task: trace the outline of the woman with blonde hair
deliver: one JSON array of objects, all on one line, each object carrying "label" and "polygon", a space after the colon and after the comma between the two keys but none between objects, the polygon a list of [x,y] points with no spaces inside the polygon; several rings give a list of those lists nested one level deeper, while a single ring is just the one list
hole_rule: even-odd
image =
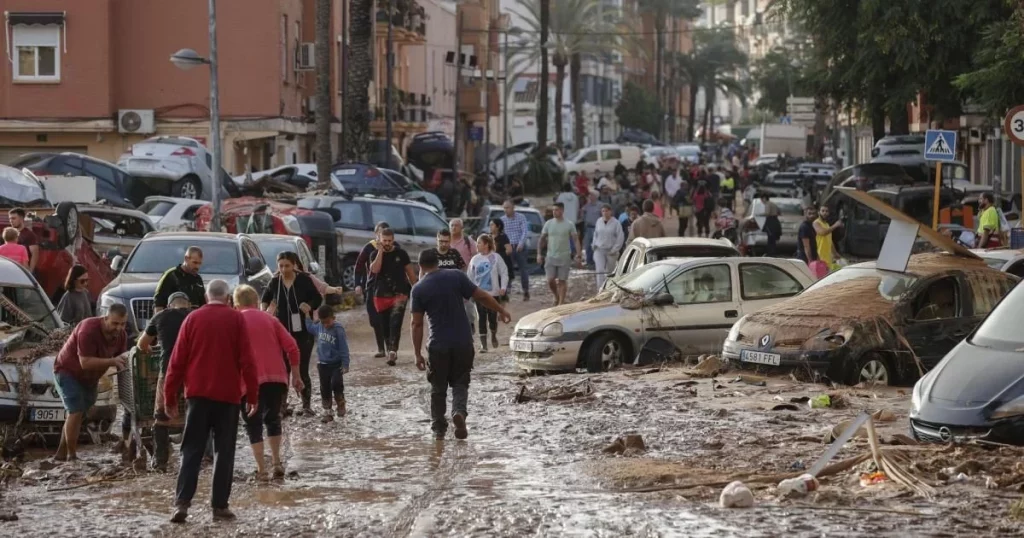
[{"label": "woman with blonde hair", "polygon": [[[468,275],[473,283],[499,301],[501,297],[505,295],[509,280],[508,269],[501,256],[496,253],[494,240],[489,234],[482,234],[478,237],[476,245],[478,253],[472,257],[467,270]],[[498,348],[497,329],[497,313],[488,309],[477,301],[478,326],[481,344],[481,353],[487,352],[487,332],[490,325],[492,347]]]},{"label": "woman with blonde hair", "polygon": [[19,233],[18,229],[11,227],[6,227],[2,233],[3,243],[0,247],[0,256],[10,259],[20,264],[25,268],[29,268],[29,252],[25,246],[18,244]]}]

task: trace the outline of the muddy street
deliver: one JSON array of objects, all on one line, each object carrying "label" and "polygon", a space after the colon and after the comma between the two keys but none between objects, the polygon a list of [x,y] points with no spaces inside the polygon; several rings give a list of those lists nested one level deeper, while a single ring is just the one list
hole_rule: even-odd
[{"label": "muddy street", "polygon": [[[470,396],[469,440],[434,442],[429,427],[429,386],[408,353],[393,368],[372,357],[373,341],[361,309],[340,314],[355,352],[345,383],[350,412],[344,419],[323,425],[317,417],[286,419],[284,451],[288,475],[284,481],[258,485],[252,478],[255,467],[243,433],[239,437],[231,505],[239,517],[236,523],[212,523],[208,506],[211,469],[204,469],[189,523],[180,526],[169,523],[177,460],[174,455],[170,474],[160,474],[123,466],[108,444],[87,447],[80,462],[53,466],[43,451],[31,451],[20,466],[21,477],[10,476],[0,491],[0,510],[15,510],[18,520],[0,523],[5,536],[71,535],[250,536],[817,536],[825,534],[892,536],[1016,535],[1019,527],[1007,515],[1024,479],[1021,450],[899,446],[906,428],[907,390],[830,389],[785,378],[760,379],[738,378],[736,374],[689,370],[685,365],[623,369],[602,375],[572,374],[522,378],[511,363],[507,346],[477,356]],[[937,486],[934,500],[920,498],[891,482],[862,487],[857,481],[871,463],[822,479],[821,489],[804,498],[778,500],[773,483],[749,483],[757,502],[752,509],[724,509],[717,506],[721,484],[678,489],[684,484],[726,481],[738,474],[752,476],[794,472],[809,467],[826,448],[821,439],[837,424],[863,409],[879,413],[876,423],[887,449],[908,449],[915,473]],[[511,311],[516,318],[550,303],[536,278],[531,302],[523,304],[515,293]],[[613,450],[612,441],[626,434],[640,434],[646,449]],[[844,460],[866,451],[866,440],[854,439],[833,460]],[[800,399],[831,393],[831,408],[812,409]],[[965,462],[964,478],[943,478],[943,472]],[[515,403],[523,385],[541,400]],[[569,295],[574,298],[586,292],[577,274]],[[502,326],[499,333],[506,340],[512,327]]]}]

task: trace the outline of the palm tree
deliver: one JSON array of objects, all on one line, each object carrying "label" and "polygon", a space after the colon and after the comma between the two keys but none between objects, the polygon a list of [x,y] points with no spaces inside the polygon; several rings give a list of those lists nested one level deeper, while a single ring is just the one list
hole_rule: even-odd
[{"label": "palm tree", "polygon": [[548,94],[549,76],[548,42],[550,23],[550,0],[539,0],[539,15],[537,19],[539,23],[540,50],[541,74],[539,98],[540,102],[537,113],[538,137],[537,154],[541,158],[547,144],[548,114],[549,98]]},{"label": "palm tree", "polygon": [[679,81],[689,88],[689,102],[688,125],[686,139],[692,142],[696,124],[697,93],[702,87],[705,91],[706,96],[704,127],[705,138],[709,127],[709,117],[717,91],[736,96],[745,101],[748,89],[734,77],[736,72],[747,64],[747,56],[737,48],[733,34],[727,30],[698,31],[694,36],[693,50],[689,53],[672,55],[671,60]]},{"label": "palm tree", "polygon": [[331,52],[330,31],[331,19],[331,0],[316,0],[315,23],[316,104],[315,115],[318,188],[325,189],[330,188],[330,170],[332,162],[332,154],[330,138],[331,110],[330,78],[331,68],[330,64]]},{"label": "palm tree", "polygon": [[[655,85],[659,104],[665,105],[664,78],[663,67],[665,63],[665,42],[666,24],[669,19],[679,18],[696,19],[702,12],[698,0],[639,0],[639,7],[642,12],[650,14],[653,19],[656,37],[655,58],[655,68],[656,76]],[[663,132],[658,135],[664,137],[665,133]],[[661,130],[664,131],[664,124]]]},{"label": "palm tree", "polygon": [[349,26],[350,44],[347,48],[349,56],[348,67],[348,84],[344,105],[346,109],[346,123],[343,127],[345,142],[345,157],[350,160],[362,160],[366,158],[369,141],[369,129],[371,118],[369,99],[369,87],[373,75],[372,34],[374,23],[373,13],[375,0],[351,0],[349,10]]}]

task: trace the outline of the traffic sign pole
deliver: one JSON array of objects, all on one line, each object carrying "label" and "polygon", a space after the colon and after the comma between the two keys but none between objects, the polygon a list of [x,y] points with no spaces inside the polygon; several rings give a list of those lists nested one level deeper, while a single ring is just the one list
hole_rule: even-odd
[{"label": "traffic sign pole", "polygon": [[942,167],[942,161],[937,162],[934,192],[932,228],[937,231],[939,227],[939,217],[940,211],[941,189]]},{"label": "traffic sign pole", "polygon": [[936,162],[936,173],[933,204],[933,217],[932,226],[934,230],[938,230],[941,198],[942,163],[954,161],[956,157],[957,135],[956,131],[940,130],[928,130],[925,137],[924,154],[925,160]]},{"label": "traffic sign pole", "polygon": [[[1015,145],[1024,147],[1024,105],[1018,105],[1010,110],[1005,117],[1003,126],[1004,131]],[[1024,193],[1024,166],[1021,166],[1021,192]],[[1010,189],[1010,194],[1012,197],[1012,189]]]}]

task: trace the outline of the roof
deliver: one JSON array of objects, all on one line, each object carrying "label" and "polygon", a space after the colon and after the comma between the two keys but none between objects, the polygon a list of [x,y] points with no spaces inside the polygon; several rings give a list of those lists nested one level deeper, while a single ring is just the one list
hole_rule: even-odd
[{"label": "roof", "polygon": [[7,258],[0,257],[0,283],[5,286],[22,287],[29,287],[33,288],[37,285],[24,268],[16,262]]},{"label": "roof", "polygon": [[[923,253],[910,256],[908,263],[906,273],[917,277],[927,277],[941,273],[962,270],[989,269],[981,258],[969,258],[946,253]],[[876,261],[869,261],[848,266],[853,268],[876,269]]]},{"label": "roof", "polygon": [[1024,249],[1013,249],[999,248],[997,249],[973,249],[970,251],[983,258],[1000,259],[1008,261],[1024,254]]},{"label": "roof", "polygon": [[238,237],[244,234],[236,234],[220,232],[165,231],[167,232],[151,232],[144,237],[144,240],[149,241],[189,239],[197,241],[237,241]]},{"label": "roof", "polygon": [[725,239],[719,239],[687,237],[641,238],[635,238],[632,242],[639,242],[645,244],[650,248],[654,248],[676,246],[712,246],[727,247],[735,250],[735,245]]}]

